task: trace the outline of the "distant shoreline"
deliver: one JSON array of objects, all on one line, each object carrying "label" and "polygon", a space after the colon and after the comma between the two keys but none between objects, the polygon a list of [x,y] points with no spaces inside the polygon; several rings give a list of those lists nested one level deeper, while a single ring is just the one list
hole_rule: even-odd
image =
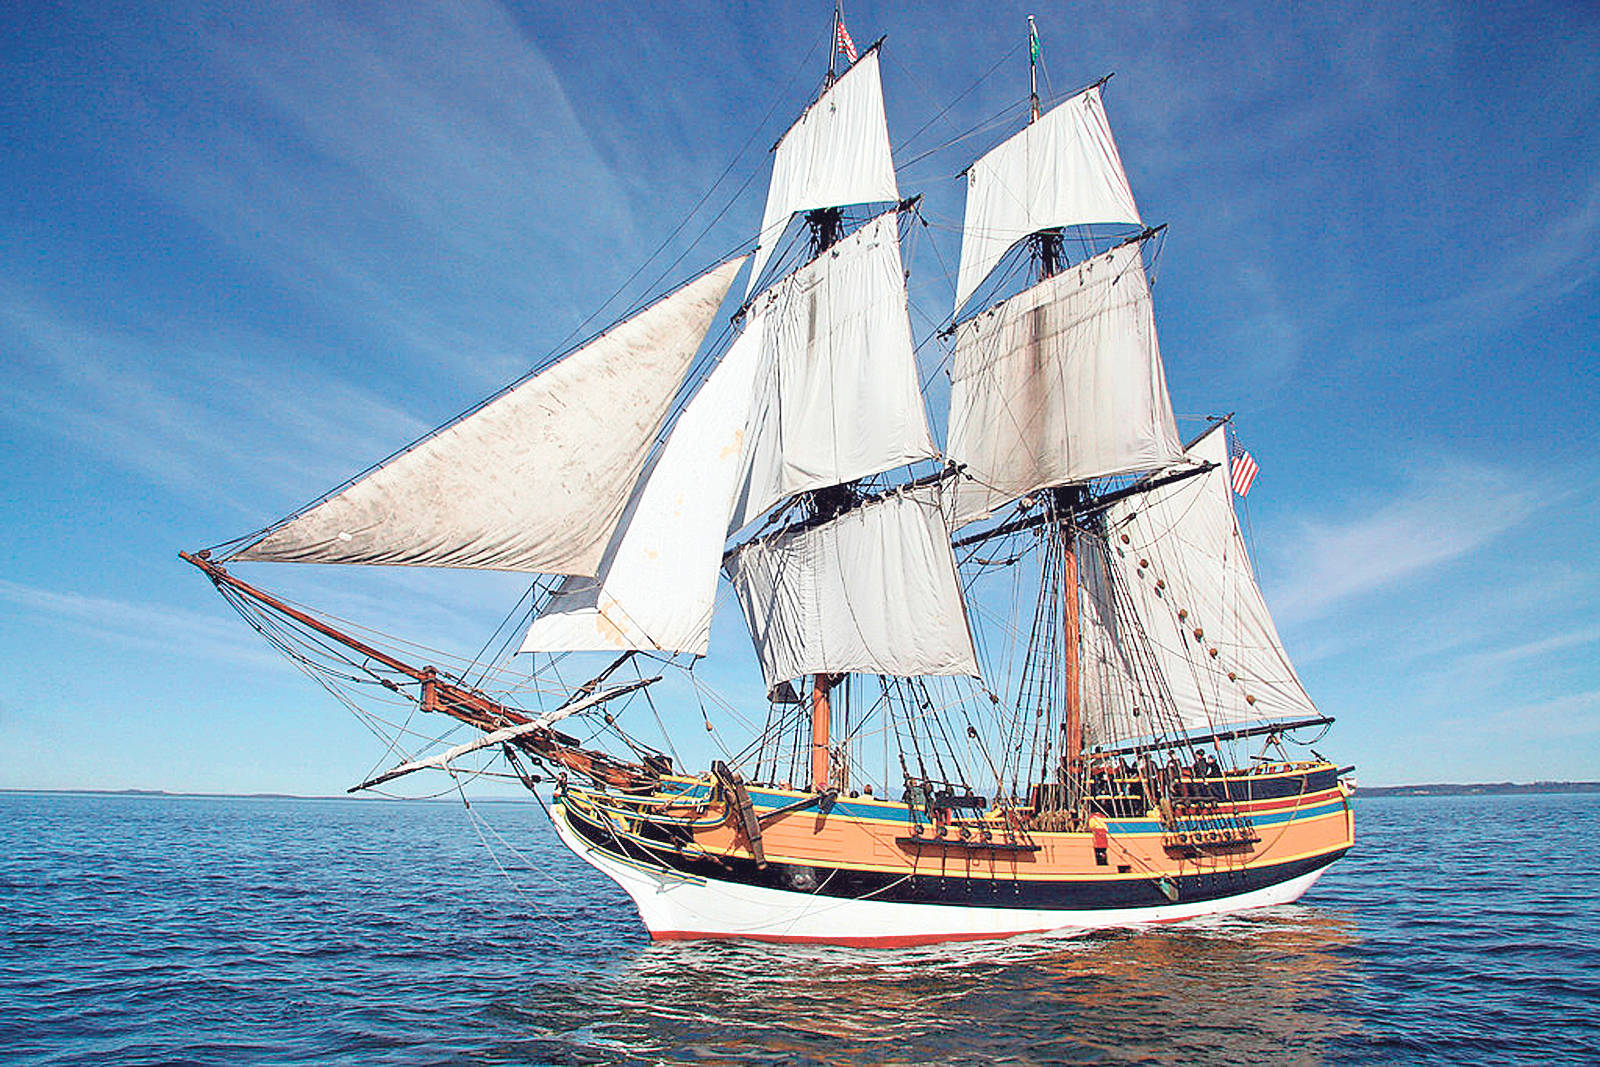
[{"label": "distant shoreline", "polygon": [[[1357,797],[1418,797],[1600,793],[1600,781],[1541,781],[1529,783],[1452,783],[1385,786],[1357,786]],[[53,794],[169,798],[256,799],[285,800],[355,800],[365,802],[388,800],[456,802],[457,797],[417,798],[334,795],[307,795],[272,793],[190,793],[140,789],[105,790],[87,789],[36,789],[0,787],[0,794]],[[472,798],[474,802],[530,802],[531,798],[512,796],[485,796]]]},{"label": "distant shoreline", "polygon": [[1550,781],[1527,783],[1489,783],[1405,785],[1397,786],[1357,786],[1357,795],[1369,797],[1390,796],[1524,795],[1562,793],[1587,793],[1600,792],[1600,781]]}]

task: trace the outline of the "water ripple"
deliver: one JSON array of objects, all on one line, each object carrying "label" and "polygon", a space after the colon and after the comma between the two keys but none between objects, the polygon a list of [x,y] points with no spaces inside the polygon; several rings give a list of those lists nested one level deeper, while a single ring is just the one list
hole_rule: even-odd
[{"label": "water ripple", "polygon": [[481,803],[475,810],[522,850],[531,867],[502,854],[514,882],[501,877],[460,808],[445,804],[12,795],[0,797],[0,1038],[6,1057],[38,1063],[705,1063],[1406,1062],[1600,1062],[1600,925],[1594,921],[1600,798],[1588,796],[1360,800],[1358,847],[1298,906],[1145,930],[886,951],[697,943],[649,944],[622,894],[559,847],[535,805]]}]

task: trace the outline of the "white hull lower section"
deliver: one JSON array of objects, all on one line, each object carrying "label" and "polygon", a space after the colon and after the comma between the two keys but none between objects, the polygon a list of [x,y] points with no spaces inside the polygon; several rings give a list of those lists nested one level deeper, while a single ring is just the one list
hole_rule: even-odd
[{"label": "white hull lower section", "polygon": [[1326,868],[1322,868],[1268,887],[1218,899],[1149,907],[1085,910],[1044,910],[977,907],[838,898],[679,875],[623,861],[590,845],[571,829],[559,804],[551,810],[558,835],[578,856],[618,883],[632,897],[647,928],[655,940],[720,938],[887,947],[952,941],[1002,938],[1025,933],[1089,931],[1093,929],[1175,921],[1293,902],[1306,892]]}]

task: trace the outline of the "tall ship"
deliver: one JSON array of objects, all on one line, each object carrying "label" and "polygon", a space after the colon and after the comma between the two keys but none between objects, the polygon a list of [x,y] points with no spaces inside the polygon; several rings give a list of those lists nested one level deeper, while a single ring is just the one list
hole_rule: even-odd
[{"label": "tall ship", "polygon": [[[326,495],[258,532],[184,556],[258,632],[350,706],[392,728],[393,765],[352,792],[422,771],[494,775],[554,794],[548,810],[561,841],[627,891],[654,939],[725,938],[888,946],[1177,920],[1295,901],[1354,843],[1348,772],[1311,750],[1330,726],[1301,685],[1258,587],[1234,505],[1255,473],[1223,417],[1181,440],[1158,346],[1148,267],[1163,232],[1142,220],[1109,127],[1101,80],[1043,109],[1037,89],[997,144],[969,164],[953,308],[919,346],[913,339],[902,243],[922,222],[921,199],[899,189],[879,76],[882,39],[859,54],[835,11],[831,65],[816,95],[774,147],[765,210],[750,250],[711,267]],[[531,574],[529,592],[477,659],[457,661],[293,603],[236,573],[257,562],[491,569]],[[717,603],[742,613],[761,675],[720,694],[704,665]],[[702,769],[684,765],[678,749],[722,751]],[[734,666],[751,661],[749,649],[718,650]],[[1030,79],[1039,43],[1029,18]],[[926,412],[940,411],[941,448]]]}]

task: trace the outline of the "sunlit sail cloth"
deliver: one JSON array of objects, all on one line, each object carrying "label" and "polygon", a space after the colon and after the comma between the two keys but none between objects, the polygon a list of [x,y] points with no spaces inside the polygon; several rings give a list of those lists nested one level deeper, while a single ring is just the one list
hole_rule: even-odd
[{"label": "sunlit sail cloth", "polygon": [[1140,217],[1110,129],[1098,85],[1067,100],[976,161],[968,171],[968,186],[955,306],[960,308],[1013,244],[1029,234],[1049,228],[1094,223],[1140,223]]},{"label": "sunlit sail cloth", "polygon": [[1159,467],[1182,457],[1156,335],[1150,291],[1140,256],[1140,244],[1133,241],[1054,276],[958,326],[952,372],[948,458],[966,467],[956,508],[957,523],[983,515],[993,507],[1040,488]]},{"label": "sunlit sail cloth", "polygon": [[593,575],[694,355],[743,260],[720,265],[531,378],[515,386],[331,496],[286,521],[232,557],[240,560],[438,566]]},{"label": "sunlit sail cloth", "polygon": [[[1185,728],[1206,728],[1242,722],[1305,719],[1319,714],[1291,664],[1255,579],[1233,507],[1225,434],[1220,425],[1189,449],[1189,457],[1218,464],[1208,473],[1113,504],[1107,515],[1108,544],[1104,551],[1131,599],[1138,620]],[[1124,620],[1122,634],[1109,633],[1105,623],[1085,627],[1085,640],[1132,641],[1132,626]],[[1109,612],[1090,603],[1085,621],[1104,619]]]},{"label": "sunlit sail cloth", "polygon": [[739,336],[684,410],[607,551],[598,578],[569,577],[528,630],[521,652],[634,649],[706,654],[716,588],[736,482],[741,469],[752,385],[762,345],[759,319]]},{"label": "sunlit sail cloth", "polygon": [[862,506],[820,525],[792,529],[743,547],[726,565],[747,621],[768,688],[813,673],[867,672],[894,675],[979,675],[937,490],[926,487],[902,492]]},{"label": "sunlit sail cloth", "polygon": [[838,484],[936,455],[917,380],[895,211],[875,218],[805,266],[758,296],[750,317],[764,324],[764,350],[757,378],[749,444],[731,528],[743,526],[780,499],[803,490]]},{"label": "sunlit sail cloth", "polygon": [[771,181],[748,286],[753,288],[794,212],[899,199],[884,110],[877,51],[874,47],[858,60],[803,113],[776,146]]}]

